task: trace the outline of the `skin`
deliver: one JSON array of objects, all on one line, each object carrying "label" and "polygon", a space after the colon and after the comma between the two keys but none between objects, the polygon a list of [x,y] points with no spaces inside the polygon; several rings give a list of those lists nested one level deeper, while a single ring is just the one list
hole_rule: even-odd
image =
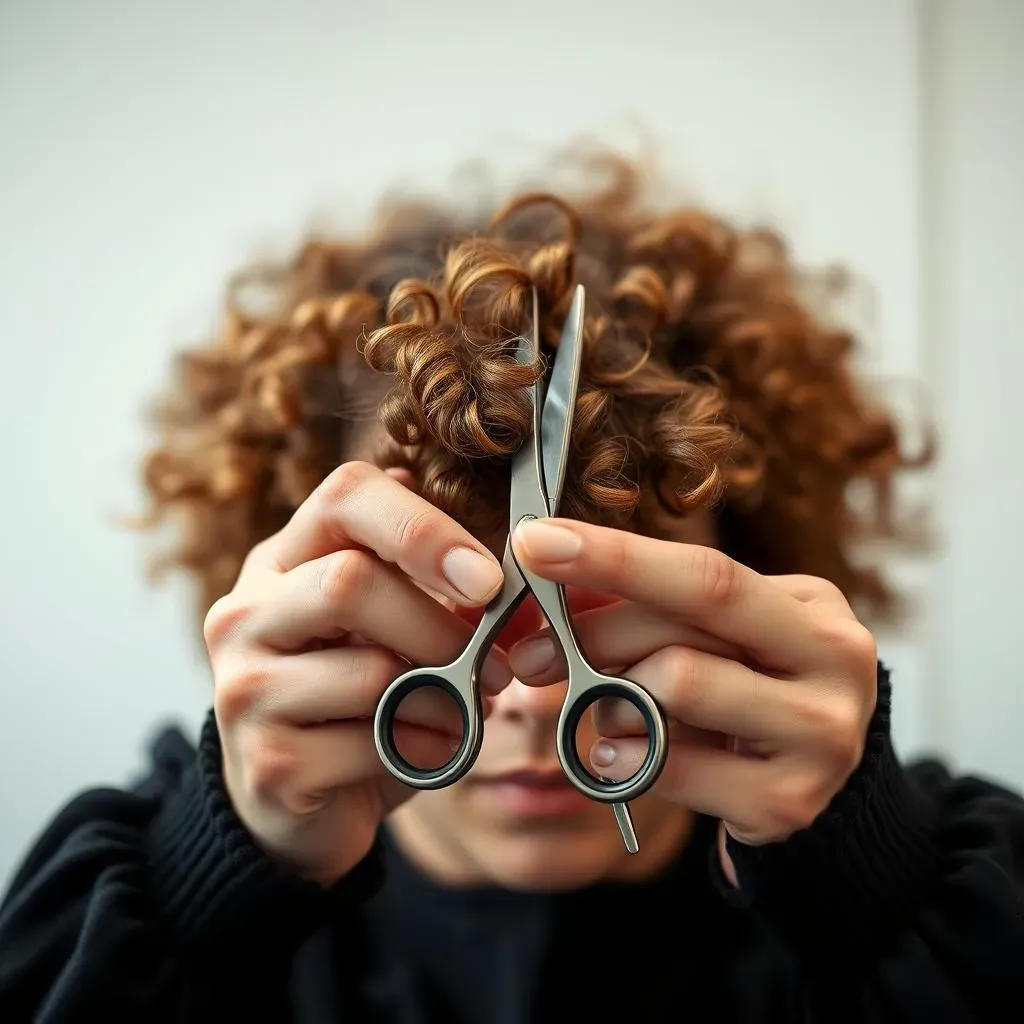
[{"label": "skin", "polygon": [[[443,664],[461,652],[483,605],[501,584],[496,554],[407,487],[402,475],[354,461],[335,470],[281,531],[253,549],[232,592],[211,608],[204,630],[215,678],[214,705],[223,739],[225,784],[241,820],[268,854],[309,879],[331,885],[366,855],[383,820],[424,873],[453,886],[492,884],[526,890],[574,888],[607,878],[642,878],[658,871],[685,843],[696,812],[715,816],[740,843],[778,842],[814,822],[859,763],[875,699],[875,643],[834,586],[812,577],[765,577],[735,562],[714,547],[710,521],[692,518],[668,541],[571,521],[550,520],[516,531],[516,555],[535,573],[565,584],[581,645],[597,668],[627,675],[651,690],[670,718],[671,749],[664,772],[652,791],[631,805],[642,852],[628,856],[608,807],[588,801],[565,816],[530,816],[494,800],[490,782],[504,772],[555,767],[554,726],[564,694],[564,668],[557,650],[545,668],[536,654],[548,631],[530,598],[502,633],[487,665],[485,738],[479,762],[464,780],[442,791],[412,792],[385,772],[372,741],[372,718],[379,696],[406,664]],[[635,772],[645,749],[637,719],[621,706],[601,707],[578,738],[600,774],[621,779]],[[459,725],[451,707],[428,692],[403,702],[396,741],[414,763],[438,764],[447,759]],[[447,558],[455,550],[474,552],[480,560],[472,572],[466,557]]]}]

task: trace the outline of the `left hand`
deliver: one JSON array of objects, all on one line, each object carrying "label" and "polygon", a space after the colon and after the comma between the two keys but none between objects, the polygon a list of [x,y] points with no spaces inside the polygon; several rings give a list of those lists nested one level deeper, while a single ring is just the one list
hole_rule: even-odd
[{"label": "left hand", "polygon": [[[618,597],[620,601],[573,617],[580,644],[595,668],[624,675],[642,685],[662,705],[670,724],[670,751],[662,775],[651,791],[694,811],[718,818],[736,840],[750,846],[778,842],[814,823],[860,762],[876,698],[876,646],[872,635],[857,619],[840,591],[829,582],[809,576],[763,576],[712,548],[655,539],[572,520],[552,519],[523,525],[512,538],[517,559],[536,574],[561,583]],[[648,748],[638,712],[621,700],[612,709],[598,708],[597,725],[602,738],[590,753],[596,770],[609,779],[625,779],[637,771]],[[514,645],[508,653],[514,675],[528,685],[547,685],[566,678],[560,649],[548,668],[540,671],[525,658],[527,644],[549,636],[546,628]]]}]

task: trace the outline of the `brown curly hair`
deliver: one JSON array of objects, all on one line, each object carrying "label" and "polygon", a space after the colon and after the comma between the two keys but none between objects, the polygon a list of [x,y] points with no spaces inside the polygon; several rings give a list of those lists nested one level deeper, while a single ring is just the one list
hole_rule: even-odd
[{"label": "brown curly hair", "polygon": [[[252,268],[230,281],[221,336],[180,355],[175,383],[155,408],[162,439],[143,464],[152,527],[170,516],[179,528],[177,543],[156,568],[182,567],[199,577],[199,613],[230,588],[251,546],[282,527],[296,508],[378,422],[384,426],[377,464],[411,468],[421,494],[484,539],[505,527],[508,463],[530,423],[522,387],[540,370],[516,365],[510,343],[523,324],[532,287],[538,290],[545,352],[554,346],[576,282],[586,285],[587,306],[580,392],[561,514],[653,534],[666,516],[713,508],[723,550],[761,572],[817,574],[882,615],[894,610],[894,594],[875,570],[855,564],[850,550],[860,537],[895,534],[890,497],[897,472],[929,461],[930,449],[913,460],[901,453],[897,420],[858,385],[849,366],[853,337],[814,312],[784,243],[769,230],[741,230],[697,207],[659,210],[645,203],[644,176],[628,162],[609,158],[610,179],[573,197],[541,191],[520,193],[483,218],[434,204],[405,202],[385,208],[362,241],[311,239],[284,265]],[[873,499],[855,515],[849,488],[867,483]],[[253,309],[253,286],[266,302]]]}]

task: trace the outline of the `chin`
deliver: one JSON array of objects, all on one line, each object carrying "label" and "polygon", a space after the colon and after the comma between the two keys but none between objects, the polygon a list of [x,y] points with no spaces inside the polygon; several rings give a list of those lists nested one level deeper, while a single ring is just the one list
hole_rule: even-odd
[{"label": "chin", "polygon": [[578,889],[595,883],[611,875],[627,855],[617,831],[610,836],[603,828],[525,830],[496,837],[482,844],[477,856],[494,883],[512,890],[557,892]]},{"label": "chin", "polygon": [[480,801],[470,789],[471,799],[449,790],[420,793],[391,816],[391,825],[406,854],[432,877],[460,886],[492,885],[523,892],[568,892],[615,879],[624,879],[655,869],[676,850],[687,822],[681,810],[643,796],[632,805],[642,855],[635,857],[627,852],[609,806],[591,803],[582,811],[571,815],[503,813],[490,801]]}]

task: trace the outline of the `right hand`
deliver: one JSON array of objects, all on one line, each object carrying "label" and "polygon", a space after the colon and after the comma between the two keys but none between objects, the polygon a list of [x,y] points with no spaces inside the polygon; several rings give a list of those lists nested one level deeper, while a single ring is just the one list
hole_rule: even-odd
[{"label": "right hand", "polygon": [[[343,464],[300,506],[286,526],[250,551],[232,591],[215,603],[207,615],[204,632],[214,674],[214,708],[222,743],[225,785],[239,818],[268,855],[306,878],[328,886],[344,876],[370,850],[383,817],[416,792],[395,780],[381,763],[372,734],[375,707],[388,684],[412,664],[443,665],[457,657],[473,628],[455,609],[482,605],[495,594],[503,581],[499,563],[478,540],[392,475],[364,462]],[[401,704],[394,737],[405,758],[430,767],[448,761],[462,726],[451,700],[429,688],[412,695]],[[512,678],[502,653],[493,648],[482,670],[484,692],[498,693]]]}]

